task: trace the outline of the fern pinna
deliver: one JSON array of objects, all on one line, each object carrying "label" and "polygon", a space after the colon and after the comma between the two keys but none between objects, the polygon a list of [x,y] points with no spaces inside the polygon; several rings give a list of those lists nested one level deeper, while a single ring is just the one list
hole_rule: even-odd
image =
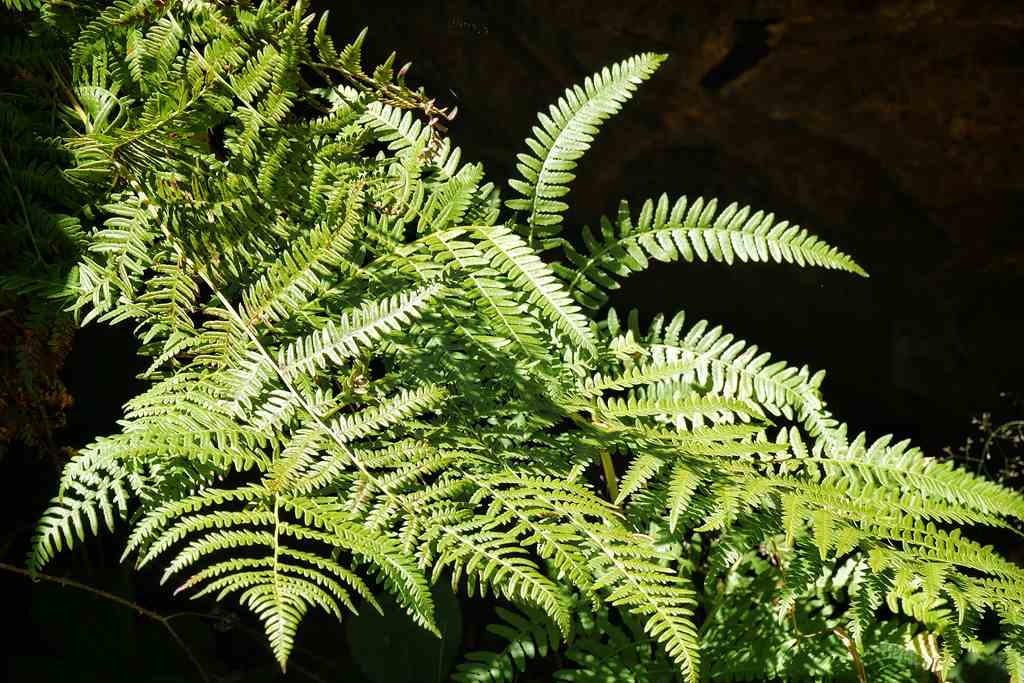
[{"label": "fern pinna", "polygon": [[[77,163],[67,173],[103,195],[68,292],[82,321],[132,322],[150,358],[150,388],[127,404],[119,433],[98,439],[73,458],[39,527],[29,562],[35,570],[88,534],[126,519],[131,531],[124,557],[164,567],[164,579],[194,597],[234,598],[258,615],[282,668],[310,608],[341,616],[390,592],[418,624],[436,632],[430,584],[443,577],[468,594],[494,594],[521,611],[503,611],[506,651],[471,655],[455,674],[459,680],[511,680],[529,658],[570,642],[563,681],[647,673],[652,680],[817,674],[814,651],[796,652],[791,621],[835,584],[849,603],[820,652],[840,670],[907,671],[926,665],[943,672],[977,646],[976,617],[993,609],[1003,620],[1007,663],[1021,662],[1022,570],[959,531],[972,524],[1011,528],[1024,514],[1024,498],[890,439],[851,438],[820,397],[822,374],[788,365],[716,326],[678,314],[647,325],[603,307],[620,280],[658,260],[779,261],[864,273],[849,256],[771,215],[703,199],[658,197],[603,220],[598,233],[583,228],[583,250],[563,238],[565,202],[577,164],[601,126],[666,57],[646,52],[599,71],[539,115],[505,204],[479,164],[465,163],[439,124],[452,114],[407,85],[391,59],[368,73],[360,61],[360,38],[341,50],[302,4],[268,0],[256,4],[121,0],[68,12],[63,4],[43,2],[39,19],[68,41],[74,88],[102,103],[102,126],[84,126],[63,142]],[[937,661],[924,664],[900,639],[923,635],[942,645]],[[874,624],[879,609],[905,613],[921,624],[901,630]],[[749,631],[762,640],[740,653],[736,634]],[[753,598],[766,610],[743,612]]]}]

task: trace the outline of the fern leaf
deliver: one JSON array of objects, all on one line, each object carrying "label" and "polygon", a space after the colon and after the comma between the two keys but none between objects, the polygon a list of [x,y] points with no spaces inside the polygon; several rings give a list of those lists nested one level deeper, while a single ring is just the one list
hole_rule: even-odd
[{"label": "fern leaf", "polygon": [[699,639],[693,621],[693,607],[696,603],[695,596],[687,581],[656,562],[657,554],[649,543],[635,536],[605,528],[590,527],[588,535],[607,563],[605,571],[597,583],[610,588],[611,592],[607,599],[610,604],[625,607],[632,612],[645,618],[644,630],[664,647],[667,654],[679,667],[686,680],[696,683],[700,676]]},{"label": "fern leaf", "polygon": [[429,585],[423,572],[395,540],[385,535],[368,538],[365,527],[359,525],[341,509],[337,503],[324,500],[313,501],[295,496],[283,499],[283,504],[293,511],[308,524],[312,524],[334,535],[336,545],[346,548],[367,559],[380,571],[388,588],[417,623],[437,634],[437,628],[434,622],[434,604]]},{"label": "fern leaf", "polygon": [[533,136],[525,141],[532,153],[519,154],[517,168],[523,180],[511,180],[510,184],[523,198],[505,202],[510,209],[526,212],[531,235],[541,239],[542,247],[559,232],[563,212],[569,207],[558,198],[568,193],[576,163],[589,147],[600,125],[608,118],[619,111],[623,103],[631,97],[637,86],[652,75],[667,56],[649,53],[644,53],[607,67],[587,78],[582,85],[568,88],[547,113],[538,115],[539,125],[532,128]]},{"label": "fern leaf", "polygon": [[1024,680],[1024,656],[1018,648],[1010,646],[1003,648],[1003,660],[1010,676],[1010,683],[1022,683]]},{"label": "fern leaf", "polygon": [[328,425],[329,431],[337,438],[343,442],[360,439],[436,407],[447,397],[447,393],[443,388],[436,385],[425,385],[415,389],[402,391],[384,401],[381,405],[365,409],[354,414],[337,418]]},{"label": "fern leaf", "polygon": [[731,204],[719,213],[717,209],[717,200],[698,198],[691,202],[683,196],[670,207],[667,195],[662,195],[656,204],[651,200],[646,200],[635,222],[627,202],[621,203],[614,223],[602,216],[599,238],[588,228],[584,228],[583,237],[588,254],[581,254],[567,242],[562,241],[566,256],[574,269],[563,268],[565,273],[571,273],[568,287],[575,298],[587,308],[599,308],[607,302],[607,290],[619,288],[617,279],[647,268],[650,258],[664,262],[683,260],[720,261],[731,265],[735,261],[772,261],[842,270],[865,276],[865,271],[848,256],[797,226],[784,222],[775,223],[774,215]]},{"label": "fern leaf", "polygon": [[437,178],[441,180],[448,180],[456,176],[461,153],[457,146],[453,148],[447,138],[437,150],[430,148],[434,138],[433,129],[422,124],[419,118],[415,117],[412,112],[402,110],[382,102],[370,102],[361,119],[369,128],[375,132],[379,140],[388,143],[389,150],[395,153],[397,159],[422,159],[438,171]]},{"label": "fern leaf", "polygon": [[586,396],[596,396],[608,390],[619,391],[636,387],[641,385],[667,381],[678,378],[694,369],[695,365],[694,361],[690,359],[663,362],[657,361],[641,366],[635,366],[616,376],[606,376],[598,373],[584,380],[579,386],[580,392]]},{"label": "fern leaf", "polygon": [[87,533],[97,534],[100,529],[100,515],[109,530],[113,530],[116,517],[126,516],[128,492],[124,482],[125,474],[118,468],[112,468],[108,465],[100,466],[88,455],[80,455],[75,457],[69,465],[70,471],[65,474],[61,495],[54,498],[40,520],[32,539],[28,560],[29,570],[39,571],[65,546],[69,548],[86,539]]},{"label": "fern leaf", "polygon": [[499,531],[493,522],[471,520],[457,525],[443,527],[440,531],[442,535],[437,542],[437,559],[434,565],[435,574],[451,566],[453,589],[465,571],[471,596],[478,583],[482,594],[488,584],[495,592],[514,600],[524,600],[539,607],[567,634],[570,629],[571,617],[565,599],[551,580],[543,574],[517,542],[515,536]]},{"label": "fern leaf", "polygon": [[641,397],[598,399],[596,406],[596,413],[601,416],[614,418],[665,415],[693,420],[705,417],[715,417],[722,413],[730,413],[753,418],[760,418],[760,411],[752,404],[739,400],[716,396],[707,396],[693,395],[685,397],[655,398]]},{"label": "fern leaf", "polygon": [[359,220],[362,211],[363,197],[357,187],[353,187],[347,198],[345,220],[339,225],[322,225],[313,230],[271,265],[263,276],[243,292],[240,313],[249,324],[270,324],[287,317],[296,310],[321,283],[323,278],[334,269],[352,268],[348,253],[354,237],[354,227]]},{"label": "fern leaf", "polygon": [[982,513],[1019,518],[1024,518],[1024,496],[1018,493],[954,467],[949,461],[941,462],[924,456],[906,441],[890,445],[892,437],[883,437],[868,446],[865,435],[861,434],[851,444],[848,450],[827,461],[821,461],[824,471],[839,473],[869,485],[879,484],[897,487],[975,510]]},{"label": "fern leaf", "polygon": [[670,530],[674,532],[681,516],[688,508],[695,492],[701,481],[701,477],[680,462],[673,467],[668,490],[668,506]]},{"label": "fern leaf", "polygon": [[656,455],[648,454],[642,454],[634,458],[619,484],[619,493],[615,500],[615,505],[620,505],[634,493],[641,488],[653,477],[657,474],[664,465],[664,460]]},{"label": "fern leaf", "polygon": [[459,238],[460,231],[448,230],[433,233],[424,237],[424,244],[430,247],[434,261],[443,264],[451,264],[465,274],[464,287],[470,300],[479,306],[498,340],[494,345],[501,349],[511,342],[527,358],[543,357],[546,353],[543,331],[531,316],[523,315],[523,305],[518,294],[514,293],[502,280],[498,271],[489,267],[483,255],[474,243]]},{"label": "fern leaf", "polygon": [[771,362],[771,355],[727,333],[719,326],[712,327],[703,319],[685,331],[685,314],[681,312],[673,317],[663,333],[648,335],[648,346],[654,364],[693,363],[693,372],[680,376],[678,381],[707,385],[712,392],[724,396],[755,401],[771,414],[799,419],[814,438],[832,453],[846,447],[845,428],[830,416],[820,396],[820,386],[825,376],[820,372],[812,374],[807,367],[795,368],[781,361]]},{"label": "fern leaf", "polygon": [[466,661],[459,665],[451,679],[460,683],[502,683],[514,681],[517,673],[525,672],[528,660],[546,656],[558,647],[560,640],[560,633],[542,613],[528,612],[524,615],[499,607],[495,610],[502,623],[488,625],[486,630],[507,643],[503,649],[497,652],[471,652],[465,656]]}]

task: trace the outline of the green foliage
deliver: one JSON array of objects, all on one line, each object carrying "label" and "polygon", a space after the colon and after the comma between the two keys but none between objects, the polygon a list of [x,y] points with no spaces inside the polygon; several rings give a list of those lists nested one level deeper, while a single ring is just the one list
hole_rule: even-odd
[{"label": "green foliage", "polygon": [[532,128],[534,138],[527,138],[526,143],[532,152],[518,155],[518,170],[523,180],[510,180],[510,186],[524,198],[506,201],[508,208],[527,212],[524,228],[532,241],[535,236],[545,247],[557,242],[551,239],[559,233],[562,220],[560,214],[569,209],[568,204],[558,199],[568,193],[579,158],[587,151],[602,122],[620,110],[623,103],[631,97],[637,86],[652,75],[667,56],[645,53],[607,67],[585,80],[583,86],[571,86],[549,109],[548,114],[540,113],[538,117],[539,126]]},{"label": "green foliage", "polygon": [[[548,652],[563,651],[559,681],[746,679],[767,676],[854,676],[859,662],[879,680],[912,680],[921,667],[949,672],[962,652],[977,650],[974,626],[988,610],[1000,615],[1008,638],[1003,659],[1016,668],[1024,605],[1023,570],[967,537],[972,524],[1011,528],[1024,514],[1024,497],[886,438],[852,438],[820,399],[823,374],[789,366],[703,320],[687,328],[682,314],[642,329],[635,315],[591,317],[620,279],[656,260],[780,261],[863,273],[849,257],[796,227],[710,200],[646,202],[635,223],[626,205],[598,238],[584,230],[587,256],[566,247],[563,262],[547,262],[539,252],[557,245],[571,173],[597,131],[665,57],[646,53],[603,69],[540,116],[504,216],[498,189],[445,138],[438,120],[451,116],[393,72],[393,57],[368,73],[360,63],[360,36],[341,51],[301,3],[119,2],[89,9],[44,2],[41,15],[67,42],[75,89],[92,94],[87,113],[63,142],[75,161],[66,176],[99,198],[69,293],[81,321],[132,321],[151,362],[148,389],[128,403],[119,433],[96,440],[66,466],[58,495],[39,525],[29,563],[35,570],[103,525],[130,528],[125,557],[164,567],[163,578],[194,597],[233,598],[259,617],[282,669],[311,608],[333,615],[380,607],[385,595],[427,632],[440,633],[432,583],[443,578],[467,596],[494,596],[517,606],[499,611],[499,651],[470,656],[455,676],[465,681],[510,680]],[[899,617],[875,623],[883,608]]]},{"label": "green foliage", "polygon": [[583,256],[567,241],[562,242],[569,265],[559,264],[560,271],[574,296],[585,306],[596,309],[608,303],[607,290],[619,287],[615,276],[624,277],[648,267],[650,258],[664,262],[682,259],[688,262],[713,260],[731,265],[736,261],[776,261],[843,270],[867,276],[865,272],[849,257],[798,227],[785,221],[776,223],[773,215],[732,204],[721,212],[717,212],[717,201],[699,198],[690,203],[685,196],[680,198],[669,208],[668,195],[662,195],[656,204],[651,200],[646,200],[634,226],[628,203],[622,201],[615,222],[602,216],[600,238],[596,237],[588,226],[581,233],[589,255]]}]

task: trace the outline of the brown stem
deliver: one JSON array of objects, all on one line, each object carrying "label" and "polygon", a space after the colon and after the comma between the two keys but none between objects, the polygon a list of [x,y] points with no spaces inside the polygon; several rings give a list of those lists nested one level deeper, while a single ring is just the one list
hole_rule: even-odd
[{"label": "brown stem", "polygon": [[210,683],[210,678],[194,654],[170,624],[167,618],[158,613],[143,607],[127,599],[71,579],[36,572],[32,572],[10,564],[0,562],[0,569],[12,573],[36,580],[42,580],[85,591],[129,608],[141,615],[159,623],[166,629],[172,638],[186,654],[198,671],[203,682]]},{"label": "brown stem", "polygon": [[859,683],[868,683],[865,669],[858,650],[853,640],[842,627],[835,627],[832,631],[842,642],[846,647],[851,655],[858,678]]}]

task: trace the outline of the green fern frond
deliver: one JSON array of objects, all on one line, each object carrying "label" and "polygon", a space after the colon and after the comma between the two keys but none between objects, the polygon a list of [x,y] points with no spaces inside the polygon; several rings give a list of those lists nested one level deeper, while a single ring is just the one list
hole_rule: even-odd
[{"label": "green fern frond", "polygon": [[434,603],[426,577],[421,569],[395,540],[385,535],[368,538],[363,527],[341,510],[337,503],[324,500],[313,501],[305,498],[285,498],[281,502],[307,524],[314,525],[333,535],[335,545],[350,550],[371,563],[383,577],[386,586],[418,624],[433,632],[438,632],[434,622]]},{"label": "green fern frond", "polygon": [[606,391],[620,391],[647,384],[669,381],[678,378],[694,369],[696,364],[690,359],[662,362],[656,361],[642,365],[633,366],[624,372],[615,376],[606,376],[598,373],[580,383],[579,390],[584,396],[597,396]]},{"label": "green fern frond", "polygon": [[488,585],[494,592],[512,600],[521,600],[539,607],[567,634],[570,629],[571,617],[565,599],[551,579],[544,575],[518,542],[515,536],[496,529],[498,525],[488,520],[473,520],[445,527],[438,531],[433,569],[435,575],[450,568],[453,588],[457,588],[464,573],[467,581],[467,590],[471,596],[477,587],[483,596]]},{"label": "green fern frond", "polygon": [[681,517],[688,509],[695,493],[702,480],[701,476],[682,463],[677,463],[673,468],[670,478],[668,488],[667,505],[669,516],[669,525],[670,531],[674,532]]},{"label": "green fern frond", "polygon": [[686,580],[658,562],[658,554],[648,542],[631,534],[600,527],[589,527],[588,532],[589,539],[601,553],[606,564],[597,585],[611,589],[608,602],[645,618],[644,631],[661,644],[670,658],[677,664],[686,680],[696,683],[700,676],[700,662],[699,639],[693,619],[693,607],[697,604],[695,594]]},{"label": "green fern frond", "polygon": [[848,450],[820,463],[827,476],[847,476],[854,482],[916,491],[920,494],[983,513],[1019,519],[1024,518],[1024,496],[1016,492],[955,467],[948,461],[939,461],[926,457],[916,448],[911,448],[908,440],[891,445],[891,436],[883,437],[868,445],[865,434],[861,434],[851,443]]},{"label": "green fern frond", "polygon": [[665,59],[665,55],[642,53],[606,68],[585,79],[583,86],[569,87],[547,113],[538,114],[539,125],[532,128],[533,137],[525,140],[531,152],[518,155],[519,163],[517,168],[523,180],[510,180],[510,186],[521,195],[522,199],[507,200],[506,205],[513,210],[527,212],[526,224],[529,229],[530,242],[539,238],[543,247],[549,247],[560,230],[561,216],[569,205],[558,199],[568,193],[570,184],[575,176],[576,161],[586,152],[603,122],[621,109],[622,104],[630,98],[638,85],[651,76]]},{"label": "green fern frond", "polygon": [[264,487],[253,484],[233,489],[204,488],[201,492],[170,501],[161,501],[145,514],[134,527],[126,544],[126,548],[122,556],[122,561],[133,553],[149,547],[158,533],[173,520],[204,509],[229,503],[244,503],[257,500],[265,491]]},{"label": "green fern frond", "polygon": [[95,535],[100,529],[100,515],[108,529],[112,531],[117,517],[123,517],[127,514],[129,491],[126,471],[95,451],[86,451],[72,458],[62,478],[60,495],[54,498],[43,515],[34,533],[28,558],[28,566],[31,571],[39,571],[64,547],[70,548],[86,539],[87,530]]},{"label": "green fern frond", "polygon": [[432,151],[431,147],[436,133],[431,127],[426,125],[410,111],[397,108],[381,102],[371,102],[367,106],[361,120],[370,129],[374,131],[378,139],[388,143],[388,149],[399,159],[421,159],[438,170],[438,179],[448,180],[456,174],[461,153],[458,148],[452,148],[450,142],[442,149]]},{"label": "green fern frond", "polygon": [[628,614],[623,616],[621,624],[611,622],[608,612],[600,612],[591,618],[581,617],[581,633],[565,652],[565,658],[572,664],[554,673],[554,680],[582,683],[605,681],[644,683],[668,683],[679,680],[672,663],[659,652],[656,644]]},{"label": "green fern frond", "polygon": [[444,388],[436,385],[426,385],[416,389],[404,390],[384,401],[381,405],[365,409],[349,416],[342,416],[332,421],[328,428],[334,436],[344,442],[360,439],[404,421],[418,414],[429,411],[441,403],[448,395]]},{"label": "green fern frond", "polygon": [[437,264],[450,264],[466,275],[463,287],[467,297],[481,309],[494,337],[493,345],[500,349],[511,343],[527,358],[541,357],[546,354],[543,331],[532,316],[523,315],[523,305],[520,294],[513,291],[500,277],[499,271],[491,267],[475,243],[460,238],[462,231],[449,230],[432,233],[424,237],[424,245],[431,251],[432,259]]},{"label": "green fern frond", "polygon": [[760,410],[753,404],[736,399],[716,396],[695,395],[664,398],[658,397],[649,398],[642,395],[633,396],[623,399],[618,398],[598,399],[595,406],[595,414],[603,418],[632,418],[664,415],[694,421],[706,417],[715,418],[721,415],[736,415],[749,419],[761,418]]},{"label": "green fern frond", "polygon": [[725,332],[721,326],[713,327],[703,319],[685,331],[685,313],[676,314],[662,332],[653,332],[646,338],[653,364],[693,363],[693,371],[680,377],[679,382],[690,382],[709,387],[710,391],[724,396],[755,401],[769,413],[801,421],[809,433],[832,452],[846,446],[845,428],[829,414],[820,396],[820,386],[824,378],[824,372],[811,373],[806,366],[798,369],[779,361],[771,362],[771,355]]},{"label": "green fern frond", "polygon": [[278,352],[277,365],[286,377],[292,378],[301,373],[309,374],[326,367],[328,363],[341,364],[347,359],[355,357],[365,348],[378,341],[386,334],[394,332],[421,315],[434,299],[442,295],[444,288],[442,283],[436,282],[416,290],[404,292],[384,300],[367,302],[360,307],[342,315],[337,322],[329,322],[323,327],[283,348]]},{"label": "green fern frond", "polygon": [[615,501],[615,505],[620,505],[634,493],[646,485],[661,469],[665,464],[664,459],[656,455],[650,454],[641,454],[633,459],[619,484],[619,491]]},{"label": "green fern frond", "polygon": [[562,267],[569,277],[569,290],[580,303],[589,308],[600,308],[608,301],[606,291],[620,287],[615,277],[624,277],[648,267],[650,258],[664,262],[683,260],[720,261],[731,265],[735,261],[772,261],[842,270],[866,276],[866,272],[848,256],[800,228],[785,221],[776,223],[773,215],[732,204],[718,213],[717,200],[698,198],[691,203],[684,195],[670,207],[667,195],[662,194],[656,205],[651,199],[645,202],[635,223],[627,202],[621,203],[614,223],[602,216],[599,239],[588,227],[583,229],[583,238],[588,254],[584,256],[568,243],[562,241],[566,256],[573,268]]},{"label": "green fern frond", "polygon": [[303,304],[314,290],[321,285],[323,278],[336,269],[351,269],[350,251],[354,237],[354,229],[361,213],[363,197],[355,185],[347,198],[345,219],[338,225],[322,225],[313,230],[278,260],[272,263],[264,275],[242,294],[242,304],[240,312],[249,324],[271,324],[287,317]]},{"label": "green fern frond", "polygon": [[39,9],[42,5],[42,0],[4,0],[4,6],[8,9],[21,12],[25,12]]},{"label": "green fern frond", "polygon": [[1021,683],[1024,679],[1024,656],[1019,649],[1009,646],[1004,648],[1002,653],[1005,664],[1010,676],[1010,683]]},{"label": "green fern frond", "polygon": [[523,537],[520,542],[527,546],[533,546],[542,558],[551,560],[556,570],[571,581],[574,587],[596,604],[598,600],[588,556],[579,548],[583,536],[573,527],[577,521],[585,518],[605,524],[619,524],[616,511],[587,488],[540,476],[526,476],[503,472],[494,474],[466,474],[479,488],[471,500],[476,503],[489,498],[509,515],[508,523],[514,524],[511,537]]},{"label": "green fern frond", "polygon": [[431,197],[420,211],[419,226],[419,233],[441,230],[458,225],[463,221],[472,204],[478,197],[479,184],[483,177],[482,165],[467,164],[452,177],[437,186]]}]

